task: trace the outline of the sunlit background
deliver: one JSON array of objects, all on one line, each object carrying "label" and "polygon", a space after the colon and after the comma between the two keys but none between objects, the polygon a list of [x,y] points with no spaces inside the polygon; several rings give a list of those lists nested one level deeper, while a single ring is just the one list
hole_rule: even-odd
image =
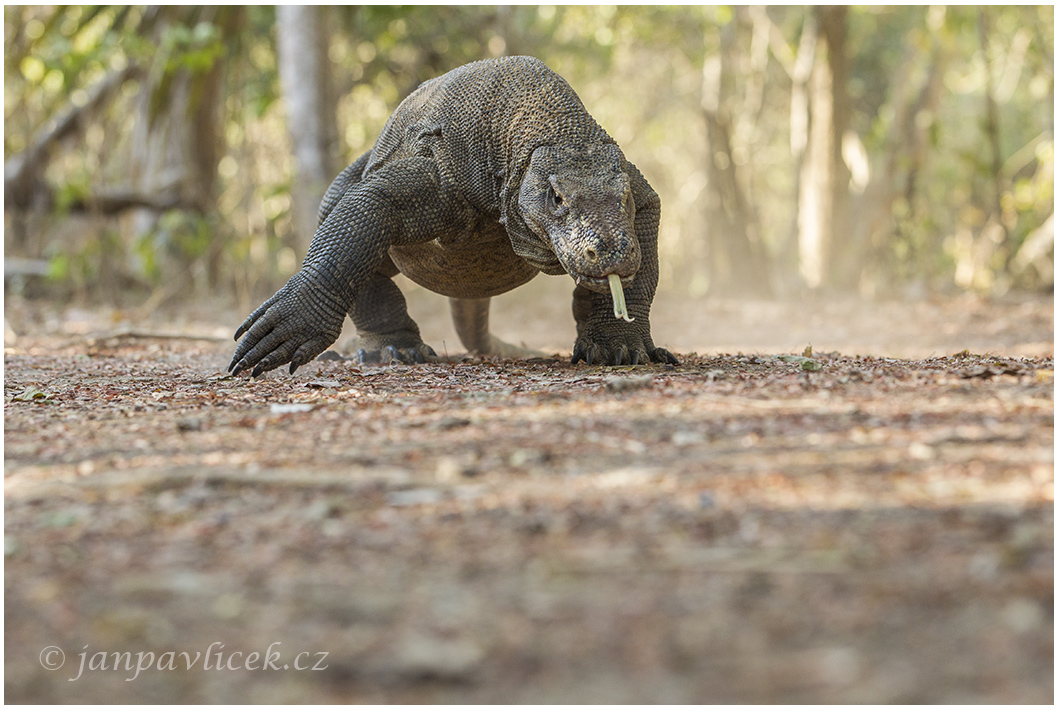
[{"label": "sunlit background", "polygon": [[1033,7],[412,7],[275,8],[263,7],[7,6],[5,11],[5,264],[9,288],[79,302],[162,304],[190,297],[224,297],[251,307],[296,271],[310,239],[316,204],[329,179],[370,147],[390,113],[419,83],[472,60],[507,54],[534,54],[562,74],[662,196],[661,283],[664,291],[692,296],[787,297],[808,292],[849,292],[871,297],[1051,289],[1053,274],[1053,7]]}]

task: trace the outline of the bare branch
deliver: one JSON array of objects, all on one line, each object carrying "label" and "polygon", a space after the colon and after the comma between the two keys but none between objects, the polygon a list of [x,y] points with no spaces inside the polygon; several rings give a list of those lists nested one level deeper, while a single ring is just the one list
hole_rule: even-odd
[{"label": "bare branch", "polygon": [[57,118],[47,124],[47,128],[31,142],[25,150],[9,159],[4,163],[4,194],[6,206],[28,208],[32,201],[33,193],[46,166],[49,152],[57,143],[84,126],[84,118],[96,112],[119,87],[139,70],[133,64],[112,72],[90,88],[87,100],[81,106],[70,102]]},{"label": "bare branch", "polygon": [[118,188],[110,190],[104,190],[86,196],[71,203],[66,207],[71,211],[81,211],[107,215],[119,213],[131,209],[141,208],[160,212],[172,209],[196,210],[196,205],[188,203],[180,198],[179,190],[173,188],[149,195],[129,188]]}]

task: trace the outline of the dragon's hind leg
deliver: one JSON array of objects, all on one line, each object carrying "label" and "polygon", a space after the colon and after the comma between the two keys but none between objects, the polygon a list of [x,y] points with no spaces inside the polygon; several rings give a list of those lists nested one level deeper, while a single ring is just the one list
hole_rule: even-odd
[{"label": "dragon's hind leg", "polygon": [[450,306],[454,325],[461,342],[472,355],[508,358],[523,358],[544,356],[542,352],[511,344],[501,340],[489,332],[489,316],[490,298],[450,298]]},{"label": "dragon's hind leg", "polygon": [[377,271],[361,289],[349,314],[358,330],[358,338],[352,348],[356,350],[358,362],[386,362],[421,363],[437,357],[435,351],[423,342],[417,325],[408,313],[405,297],[391,278],[399,272],[387,255]]}]

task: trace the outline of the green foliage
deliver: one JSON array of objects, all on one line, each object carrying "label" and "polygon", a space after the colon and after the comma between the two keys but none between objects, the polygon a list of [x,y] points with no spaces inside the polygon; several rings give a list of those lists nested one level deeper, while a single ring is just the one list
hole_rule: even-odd
[{"label": "green foliage", "polygon": [[70,210],[71,206],[84,203],[90,196],[93,190],[87,174],[83,173],[79,175],[73,175],[65,182],[57,186],[55,193],[55,211],[59,214],[67,214]]},{"label": "green foliage", "polygon": [[[790,63],[816,11],[795,5],[767,8],[773,30],[762,56],[758,22],[749,8],[722,6],[362,6],[330,8],[328,53],[341,137],[335,149],[347,161],[368,150],[393,108],[421,82],[472,60],[513,53],[537,55],[566,77],[663,196],[663,284],[703,284],[708,241],[729,238],[711,232],[703,206],[710,194],[702,104],[703,64],[722,57],[725,69],[724,108],[730,120],[736,167],[768,259],[781,281],[796,281],[799,165],[791,150],[792,82]],[[84,217],[78,210],[100,186],[125,186],[161,155],[144,155],[143,126],[166,116],[180,84],[190,76],[191,113],[219,73],[217,182],[204,215],[190,209],[159,213],[154,220],[93,225],[71,244],[56,230],[30,235],[27,250],[50,259],[54,279],[86,293],[114,267],[136,282],[163,283],[174,269],[210,263],[212,286],[272,288],[291,263],[290,150],[276,60],[274,7],[5,6],[4,158],[16,157],[53,126],[57,116],[84,103],[100,80],[129,65],[141,70],[49,153],[45,179],[55,224]],[[996,289],[1011,283],[1037,284],[1020,273],[1016,254],[1054,211],[1054,9],[1050,7],[850,7],[846,18],[850,128],[866,155],[869,185],[851,189],[859,217],[877,219],[870,206],[885,205],[878,222],[857,245],[857,268],[880,284],[910,280],[975,289]],[[999,175],[985,117],[988,96],[998,109]]]},{"label": "green foliage", "polygon": [[[232,68],[239,74],[235,81],[239,87],[238,92],[232,95],[232,99],[241,98],[252,112],[248,118],[255,120],[265,115],[279,97],[278,74],[272,36],[272,28],[275,22],[275,14],[273,6],[248,6],[247,11],[247,30],[232,38],[232,55],[242,57],[242,61]],[[243,117],[232,117],[228,120],[239,120]]]},{"label": "green foliage", "polygon": [[194,73],[202,73],[212,68],[216,60],[220,58],[223,52],[223,47],[219,28],[208,22],[199,22],[191,28],[179,25],[167,27],[162,36],[161,49],[167,56],[166,72],[172,72],[184,67]]}]

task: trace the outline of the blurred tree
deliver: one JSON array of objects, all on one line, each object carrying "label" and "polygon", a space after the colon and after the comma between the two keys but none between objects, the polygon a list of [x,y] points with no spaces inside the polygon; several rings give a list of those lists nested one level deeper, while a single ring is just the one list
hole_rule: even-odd
[{"label": "blurred tree", "polygon": [[855,7],[361,6],[328,8],[76,6],[5,6],[5,254],[48,260],[59,293],[129,298],[151,307],[174,294],[227,290],[249,304],[295,271],[313,227],[316,197],[339,169],[369,149],[391,111],[421,82],[469,61],[512,53],[536,54],[564,76],[662,195],[662,287],[698,293],[756,295],[820,288],[887,294],[913,287],[1000,293],[1013,287],[1050,288],[1054,247],[1053,7]]},{"label": "blurred tree", "polygon": [[[13,146],[5,133],[5,207],[22,218],[28,212],[38,213],[55,208],[57,197],[55,192],[44,180],[45,171],[60,145],[78,140],[93,119],[97,119],[117,91],[137,73],[137,67],[122,63],[94,72],[89,86],[72,95],[39,97],[48,119],[33,125],[33,138],[16,143],[21,150],[12,154]],[[26,23],[35,30],[11,38],[12,51],[4,56],[7,72],[18,70],[37,78],[47,93],[57,94],[53,87],[62,84],[68,75],[98,59],[90,48],[61,58],[45,50],[43,60],[35,52],[45,31],[61,23],[68,36],[75,40],[89,33],[94,24],[110,21],[110,32],[120,32],[129,19],[127,12],[101,19],[98,11],[74,15],[58,8],[40,18],[34,17]],[[149,197],[120,190],[118,194],[97,193],[91,197],[64,201],[67,209],[83,209],[90,204],[93,209],[108,212],[118,211],[138,202],[151,201]],[[15,219],[12,241],[22,249],[32,248],[27,239],[25,219]],[[15,110],[29,111],[29,99],[22,96]]]},{"label": "blurred tree", "polygon": [[[834,285],[844,274],[847,278],[844,287],[851,287],[848,277],[857,273],[857,264],[847,263],[854,259],[848,248],[849,170],[842,157],[842,139],[848,127],[850,111],[847,85],[846,32],[847,7],[841,6],[816,7],[815,16],[806,20],[820,29],[815,33],[815,46],[807,79],[807,97],[808,129],[801,158],[798,231],[799,272],[810,289]],[[840,251],[846,258],[839,258]]]},{"label": "blurred tree", "polygon": [[330,77],[332,73],[328,53],[330,42],[329,24],[331,9],[323,6],[283,5],[276,8],[278,64],[294,158],[292,167],[291,184],[292,207],[298,251],[303,254],[316,230],[318,207],[327,187],[344,165],[340,166],[336,120],[336,106]]},{"label": "blurred tree", "polygon": [[[758,220],[741,181],[740,171],[734,156],[733,140],[738,140],[731,116],[728,96],[733,80],[731,67],[735,62],[737,23],[734,18],[718,26],[711,23],[707,25],[709,32],[719,35],[719,41],[707,44],[718,44],[718,51],[706,57],[703,63],[702,110],[705,121],[707,140],[706,164],[710,188],[708,200],[709,230],[709,277],[711,288],[730,294],[764,297],[772,295],[768,265],[758,235]],[[761,78],[756,75],[742,83],[752,88],[761,84]],[[738,145],[738,149],[745,155],[748,146]]]},{"label": "blurred tree", "polygon": [[[819,85],[830,84],[829,101],[820,96],[815,96],[817,104],[816,119],[825,124],[827,136],[827,182],[819,186],[824,192],[829,209],[821,216],[829,225],[827,236],[822,239],[829,268],[824,276],[829,286],[843,290],[854,288],[858,285],[857,275],[860,268],[860,255],[854,254],[850,240],[850,188],[851,172],[843,153],[843,141],[850,129],[851,111],[851,99],[849,93],[849,64],[847,54],[847,25],[848,9],[845,5],[818,7],[820,35],[826,57],[826,72],[820,64]],[[818,148],[824,149],[822,141]]]},{"label": "blurred tree", "polygon": [[[174,195],[172,199],[160,205],[166,208],[178,206],[198,216],[203,216],[214,210],[219,161],[225,150],[221,109],[223,101],[224,38],[234,36],[242,22],[242,8],[179,6],[161,6],[148,9],[152,30],[147,39],[159,49],[147,66],[146,86],[137,95],[138,118],[131,134],[129,177],[143,195]],[[187,269],[192,261],[204,255],[211,284],[217,284],[220,242],[213,243],[208,233],[193,228],[182,244],[159,244],[182,258],[182,268]],[[139,209],[134,213],[132,224],[138,239],[169,234],[169,230],[159,228],[160,212],[156,209]],[[180,279],[173,279],[162,293],[179,292]]]}]

